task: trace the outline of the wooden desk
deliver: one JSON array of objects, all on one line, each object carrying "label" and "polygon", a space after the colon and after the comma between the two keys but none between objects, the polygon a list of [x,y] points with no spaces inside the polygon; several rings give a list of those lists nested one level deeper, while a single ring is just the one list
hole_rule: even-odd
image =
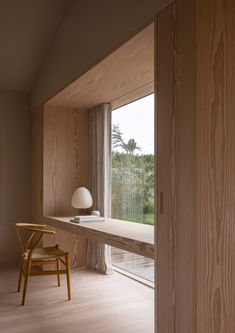
[{"label": "wooden desk", "polygon": [[44,223],[50,226],[75,234],[77,234],[85,238],[94,239],[109,245],[141,255],[154,259],[154,228],[153,226],[130,222],[123,221],[112,219],[105,219],[105,221],[97,222],[88,222],[76,224],[77,223],[70,222],[70,217],[66,217],[44,216]]}]

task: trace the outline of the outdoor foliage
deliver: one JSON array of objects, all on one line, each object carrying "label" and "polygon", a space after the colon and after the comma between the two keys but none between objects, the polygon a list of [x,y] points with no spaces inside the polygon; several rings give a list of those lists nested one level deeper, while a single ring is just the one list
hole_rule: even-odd
[{"label": "outdoor foliage", "polygon": [[124,140],[118,125],[113,125],[112,138],[112,145],[113,149],[112,154],[112,217],[129,221],[150,224],[154,224],[154,156],[151,154],[141,154],[141,148],[139,147],[134,139],[129,139],[126,143]]}]

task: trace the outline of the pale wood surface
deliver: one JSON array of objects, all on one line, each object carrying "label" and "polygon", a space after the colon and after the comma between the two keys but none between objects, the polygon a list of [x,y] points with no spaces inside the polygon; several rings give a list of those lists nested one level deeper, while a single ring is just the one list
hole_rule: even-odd
[{"label": "pale wood surface", "polygon": [[66,108],[62,108],[51,106],[44,106],[44,170],[44,215],[66,215],[75,214],[79,212],[71,207],[71,200],[73,193],[79,186],[83,186],[87,187],[89,182],[89,158],[88,154],[89,144],[88,113],[85,111],[79,111],[76,109]]},{"label": "pale wood surface", "polygon": [[102,103],[108,102],[112,104],[114,108],[147,95],[153,92],[154,88],[154,25],[152,24],[146,28],[111,54],[81,77],[75,81],[66,88],[51,99],[47,103],[54,105],[84,109],[88,109]]},{"label": "pale wood surface", "polygon": [[[172,245],[172,253],[175,253],[172,258],[172,268],[175,272],[176,292],[175,296],[176,306],[176,328],[179,333],[195,333],[197,330],[197,322],[196,307],[197,297],[196,274],[197,256],[196,239],[197,216],[196,207],[196,106],[196,40],[196,4],[194,1],[182,0],[175,1],[176,11],[176,16],[172,18],[175,22],[175,38],[174,53],[175,57],[173,71],[175,95],[176,106],[175,113],[175,125],[177,126],[172,128],[172,133],[176,132],[175,143],[175,151],[172,151],[171,157],[175,160],[175,176],[173,170],[171,170],[172,179],[176,180],[172,182],[171,203],[171,208],[174,213],[175,242]],[[199,19],[197,24],[201,24]]]},{"label": "pale wood surface", "polygon": [[196,123],[195,119],[196,105],[195,70],[196,66],[195,59],[196,54],[195,43],[195,9],[193,1],[180,0],[170,6],[157,17],[157,23],[156,84],[157,118],[156,122],[157,168],[157,238],[156,242],[157,250],[156,268],[157,282],[156,298],[157,302],[156,311],[156,326],[159,332],[174,333],[196,333],[196,222],[195,197],[196,189],[195,182],[196,152],[195,137]]},{"label": "pale wood surface", "polygon": [[112,219],[105,219],[105,221],[99,222],[87,222],[78,224],[71,222],[69,217],[63,217],[45,216],[44,219],[44,223],[55,228],[64,230],[71,233],[83,236],[83,237],[88,238],[96,239],[107,244],[132,252],[152,258],[154,258],[154,227],[149,225],[145,225],[136,223],[123,221]]},{"label": "pale wood surface", "polygon": [[43,215],[43,106],[40,106],[31,112],[31,122],[32,130],[31,134],[32,144],[32,197],[31,201],[32,217],[32,221],[41,223]]},{"label": "pale wood surface", "polygon": [[154,315],[153,306],[153,289],[147,287],[140,284],[117,273],[110,276],[101,275],[91,271],[85,270],[73,270],[71,276],[72,300],[68,302],[65,298],[66,292],[66,281],[64,276],[61,276],[61,287],[57,288],[57,282],[56,277],[52,276],[38,277],[32,277],[29,282],[29,287],[28,300],[26,304],[23,308],[18,305],[20,301],[20,295],[16,292],[17,284],[17,272],[14,270],[6,270],[0,269],[0,293],[1,297],[0,308],[0,331],[6,333],[63,333],[67,332],[74,333],[154,333],[153,322]]},{"label": "pale wood surface", "polygon": [[[235,332],[235,270],[234,259],[235,229],[234,225],[235,207],[235,184],[234,180],[235,160],[234,144],[235,140],[235,93],[235,66],[234,62],[235,50],[234,36],[235,32],[235,2],[231,0],[226,1],[216,0],[205,1],[201,0],[192,1],[178,0],[176,4],[176,13],[168,13],[162,22],[158,21],[158,40],[164,51],[158,50],[158,100],[166,104],[171,100],[169,119],[173,124],[168,133],[169,139],[165,154],[169,154],[164,174],[161,170],[161,155],[158,155],[159,195],[161,191],[161,181],[166,181],[166,186],[170,191],[169,210],[164,210],[162,218],[159,210],[158,221],[158,246],[157,271],[158,289],[157,293],[158,305],[158,314],[161,320],[157,321],[159,330],[165,332],[231,333]],[[167,36],[173,36],[172,47],[172,60],[168,59],[169,64],[172,68],[171,77],[167,77],[167,67],[161,77],[161,70],[167,60],[166,46]],[[162,253],[164,241],[168,242],[168,252]],[[158,106],[158,113],[165,113],[169,109]],[[164,220],[165,211],[174,215]],[[170,223],[170,227],[164,226],[161,221]],[[158,122],[160,131],[163,125],[159,118]],[[163,263],[169,267],[169,279],[167,269],[164,269]],[[162,91],[166,79],[169,85]],[[193,23],[197,12],[197,26]],[[164,228],[168,233],[168,237],[164,238]],[[171,148],[170,140],[176,147]],[[164,306],[164,299],[169,303]],[[158,140],[161,149],[160,136]],[[169,31],[171,24],[173,29]]]},{"label": "pale wood surface", "polygon": [[197,304],[198,333],[235,333],[235,327],[235,60],[235,0],[224,1],[216,0],[198,0],[198,12],[200,23],[197,28],[198,60],[197,101],[198,105],[197,122],[197,153],[198,157],[197,172],[197,210],[198,214],[197,229],[197,281],[198,285],[197,292],[198,306]]},{"label": "pale wood surface", "polygon": [[[174,332],[173,327],[175,324],[176,311],[175,306],[175,275],[173,263],[175,259],[174,256],[175,234],[174,225],[175,227],[175,220],[173,208],[175,204],[173,202],[174,194],[173,179],[175,172],[175,159],[171,154],[176,151],[174,145],[175,135],[172,131],[175,126],[175,121],[174,106],[175,108],[174,93],[172,90],[173,67],[174,61],[173,55],[174,33],[173,19],[174,13],[174,7],[170,6],[157,17],[157,32],[156,41],[157,45],[156,62],[157,79],[156,86],[157,98],[156,125],[155,144],[157,160],[157,192],[155,192],[158,204],[156,208],[157,224],[156,234],[157,260],[155,264],[155,273],[157,277],[158,285],[158,290],[155,290],[155,297],[157,306],[155,316],[155,324],[159,332],[163,332],[170,333]],[[160,194],[163,193],[163,206],[160,207]],[[174,299],[170,296],[172,292]],[[162,211],[160,215],[160,208]],[[162,320],[158,318],[165,318]]]},{"label": "pale wood surface", "polygon": [[[77,187],[82,186],[89,187],[89,178],[90,174],[89,157],[88,151],[89,147],[89,139],[88,112],[75,109],[48,105],[44,107],[44,151],[43,192],[43,207],[44,215],[66,215],[77,214],[80,212],[72,208],[71,203],[72,196]],[[71,233],[65,233],[57,229],[55,239],[59,245],[70,253],[71,262],[75,265],[83,266],[85,261],[86,251],[86,240],[80,238],[78,242]],[[51,245],[50,238],[45,244]],[[79,256],[76,255],[79,251]]]}]

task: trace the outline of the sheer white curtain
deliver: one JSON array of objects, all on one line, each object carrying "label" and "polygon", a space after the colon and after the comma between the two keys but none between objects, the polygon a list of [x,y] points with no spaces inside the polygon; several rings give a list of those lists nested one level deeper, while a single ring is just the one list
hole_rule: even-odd
[{"label": "sheer white curtain", "polygon": [[[102,216],[107,217],[111,217],[111,120],[112,108],[111,104],[106,103],[95,107],[89,110],[90,134],[91,140],[91,154],[90,158],[91,164],[91,192],[93,199],[93,210],[99,210]],[[111,247],[97,241],[88,240],[88,244],[86,265],[88,268],[95,269],[100,272],[107,274],[112,274],[111,253]]]}]

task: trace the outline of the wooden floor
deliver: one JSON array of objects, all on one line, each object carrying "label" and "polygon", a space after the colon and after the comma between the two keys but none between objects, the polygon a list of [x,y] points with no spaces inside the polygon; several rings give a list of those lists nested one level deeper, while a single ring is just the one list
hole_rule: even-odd
[{"label": "wooden floor", "polygon": [[21,293],[16,292],[18,273],[13,269],[0,269],[0,332],[7,333],[51,333],[55,332],[60,333],[74,332],[79,333],[153,333],[154,309],[154,293],[153,289],[149,288],[123,276],[117,273],[107,276],[95,273],[84,269],[72,271],[71,279],[72,287],[72,300],[67,302],[66,285],[64,277],[62,277],[62,285],[59,289],[56,285],[56,276],[30,277],[29,284],[29,288],[26,300],[26,304],[24,307],[20,306],[21,300]]}]

